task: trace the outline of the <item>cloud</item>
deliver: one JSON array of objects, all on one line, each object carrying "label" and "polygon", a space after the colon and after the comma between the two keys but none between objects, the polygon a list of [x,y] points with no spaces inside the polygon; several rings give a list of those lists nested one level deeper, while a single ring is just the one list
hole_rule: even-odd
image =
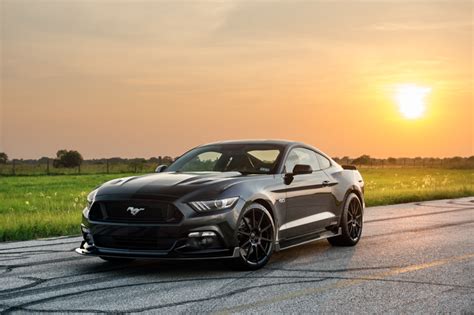
[{"label": "cloud", "polygon": [[153,40],[194,37],[207,33],[219,25],[222,17],[234,4],[228,3],[167,2],[159,1],[127,2],[105,1],[100,2],[66,1],[11,1],[5,0],[2,4],[2,12],[3,40],[33,39],[39,35],[58,38],[98,38],[106,40]]},{"label": "cloud", "polygon": [[395,23],[384,23],[372,25],[370,28],[374,30],[381,31],[425,31],[448,30],[453,29],[472,28],[474,24],[472,21],[451,21],[453,22],[430,23],[411,23],[407,24]]},{"label": "cloud", "polygon": [[399,1],[299,1],[289,2],[240,2],[228,11],[224,21],[214,34],[222,40],[236,41],[269,41],[282,40],[323,42],[340,40],[353,42],[363,40],[370,41],[377,36],[376,31],[398,31],[423,30],[432,31],[472,27],[472,2],[459,2],[454,6],[452,2],[428,1],[407,1],[400,5]]}]

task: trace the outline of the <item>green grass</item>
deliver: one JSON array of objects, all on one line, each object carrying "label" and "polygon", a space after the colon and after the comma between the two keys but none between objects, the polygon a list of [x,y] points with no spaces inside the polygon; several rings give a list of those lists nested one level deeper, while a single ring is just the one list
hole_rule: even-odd
[{"label": "green grass", "polygon": [[34,176],[0,177],[0,241],[13,240],[24,240],[52,236],[78,234],[81,212],[84,207],[87,195],[94,187],[108,180],[124,176],[128,174],[110,175],[73,175],[51,176]]},{"label": "green grass", "polygon": [[474,196],[474,169],[466,169],[462,170],[458,169],[402,168],[379,169],[369,168],[362,168],[360,171],[364,177],[365,185],[365,197],[367,206],[385,205],[409,202],[440,199]]},{"label": "green grass", "polygon": [[[113,178],[127,176],[131,174],[80,175],[0,177],[0,241],[23,240],[54,236],[78,234],[81,214],[87,194],[97,185]],[[474,196],[474,170],[469,170],[397,168],[383,169],[366,168],[361,170],[366,183],[366,202],[367,206],[381,205],[417,201],[468,196]]]}]

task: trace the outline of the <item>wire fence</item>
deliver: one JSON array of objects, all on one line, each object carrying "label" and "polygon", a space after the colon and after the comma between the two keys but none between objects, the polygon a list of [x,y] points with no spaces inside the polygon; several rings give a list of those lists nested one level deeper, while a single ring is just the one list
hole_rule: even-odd
[{"label": "wire fence", "polygon": [[[82,164],[78,167],[72,168],[54,167],[53,163],[53,159],[31,160],[11,160],[4,164],[0,164],[0,176],[54,175],[94,174],[146,173],[154,172],[155,168],[160,164],[169,164],[171,161],[162,162],[155,160],[136,159],[129,160],[113,158],[112,159],[90,160],[84,160]],[[399,158],[390,160],[388,159],[369,159],[361,163],[347,158],[334,158],[338,163],[343,164],[354,165],[360,168],[445,168],[474,169],[474,158],[468,158]]]},{"label": "wire fence", "polygon": [[86,174],[109,174],[132,173],[146,173],[153,172],[158,165],[156,162],[119,162],[108,160],[98,162],[85,160],[80,166],[72,168],[58,167],[54,167],[52,160],[34,162],[30,161],[12,160],[14,161],[9,161],[5,164],[0,164],[0,176],[15,176],[38,175],[63,175]]}]

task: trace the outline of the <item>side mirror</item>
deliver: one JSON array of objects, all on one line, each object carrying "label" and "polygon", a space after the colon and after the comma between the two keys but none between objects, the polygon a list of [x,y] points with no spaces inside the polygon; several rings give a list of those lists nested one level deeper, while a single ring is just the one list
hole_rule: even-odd
[{"label": "side mirror", "polygon": [[284,181],[286,185],[287,185],[291,184],[294,179],[294,176],[298,175],[307,174],[311,174],[313,171],[310,165],[298,164],[296,164],[293,169],[292,173],[286,173],[284,177]]},{"label": "side mirror", "polygon": [[158,173],[164,172],[164,170],[169,166],[165,165],[160,165],[156,167],[155,172]]},{"label": "side mirror", "polygon": [[296,164],[293,169],[292,174],[294,175],[311,174],[313,171],[311,166],[310,165],[300,164]]}]

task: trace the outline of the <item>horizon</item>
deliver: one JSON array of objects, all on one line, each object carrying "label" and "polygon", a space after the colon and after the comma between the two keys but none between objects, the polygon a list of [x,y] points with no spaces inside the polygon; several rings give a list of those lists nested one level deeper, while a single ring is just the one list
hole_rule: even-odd
[{"label": "horizon", "polygon": [[54,157],[59,149],[78,150],[85,159],[149,157],[157,156],[157,152],[175,157],[198,145],[215,141],[248,138],[288,138],[309,144],[334,157],[370,155],[377,158],[400,157],[468,157],[474,155],[473,62],[473,3],[469,1],[405,2],[400,6],[398,1],[368,2],[257,2],[231,1],[215,3],[39,1],[5,0],[0,2],[1,32],[0,150],[13,159],[38,159],[44,156]]},{"label": "horizon", "polygon": [[[363,156],[368,156],[372,159],[381,160],[386,160],[391,158],[400,159],[407,159],[412,160],[421,158],[422,159],[444,159],[461,158],[466,159],[474,157],[474,155],[466,156],[455,155],[449,156],[387,156],[383,157],[379,156],[375,156],[368,154],[363,154],[356,156],[343,155],[337,156],[330,156],[331,158],[336,159],[342,160],[346,158],[353,160],[359,158]],[[83,157],[84,161],[103,160],[119,159],[128,160],[141,159],[150,160],[152,159],[170,157],[174,160],[181,155],[159,154],[152,156],[137,156],[125,157],[121,156],[99,157]],[[52,160],[56,158],[55,154],[48,156],[44,156],[33,158],[17,158],[8,156],[8,160],[11,162],[12,160],[25,161],[37,161],[46,158]],[[71,150],[78,151],[73,149],[65,149],[67,150]],[[182,152],[183,154],[186,152]]]}]

